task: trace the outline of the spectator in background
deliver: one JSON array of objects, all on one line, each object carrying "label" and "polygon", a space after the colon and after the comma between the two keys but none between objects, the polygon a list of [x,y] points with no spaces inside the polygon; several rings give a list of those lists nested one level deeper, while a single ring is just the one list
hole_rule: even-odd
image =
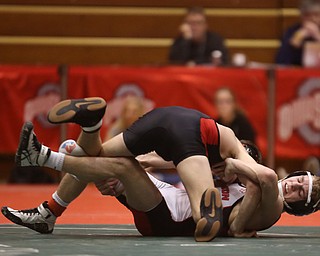
[{"label": "spectator in background", "polygon": [[302,66],[302,59],[304,46],[307,41],[313,41],[320,42],[320,0],[302,0],[300,5],[301,21],[288,29],[285,33],[282,40],[281,46],[276,57],[276,64],[295,65]]},{"label": "spectator in background", "polygon": [[120,117],[112,124],[108,131],[106,138],[106,140],[111,138],[119,134],[129,127],[135,121],[141,116],[143,115],[145,111],[143,99],[140,97],[132,95],[130,95],[125,98],[123,103]]},{"label": "spectator in background", "polygon": [[303,167],[304,169],[309,171],[315,175],[320,176],[320,159],[318,157],[314,156],[309,156],[303,163],[302,169]]},{"label": "spectator in background", "polygon": [[176,64],[185,64],[189,65],[202,64],[212,64],[212,54],[216,54],[218,58],[220,57],[221,65],[227,64],[228,55],[227,50],[224,44],[224,39],[219,35],[213,32],[208,31],[208,26],[206,16],[204,12],[203,8],[197,7],[193,7],[188,10],[183,23],[180,27],[180,36],[176,38],[172,46],[171,46],[169,58],[170,62]]},{"label": "spectator in background", "polygon": [[[301,167],[297,167],[297,169],[305,170],[309,171],[313,174],[319,176],[320,174],[320,160],[318,157],[314,156],[309,156],[303,161]],[[278,174],[279,179],[282,179],[291,173],[288,170],[282,166],[279,166],[276,170],[277,176]]]},{"label": "spectator in background", "polygon": [[239,140],[248,140],[255,143],[255,136],[256,138],[255,132],[251,124],[245,115],[236,102],[236,98],[234,92],[230,89],[226,87],[222,87],[215,92],[214,101],[218,115],[217,122],[228,127],[232,129]]}]

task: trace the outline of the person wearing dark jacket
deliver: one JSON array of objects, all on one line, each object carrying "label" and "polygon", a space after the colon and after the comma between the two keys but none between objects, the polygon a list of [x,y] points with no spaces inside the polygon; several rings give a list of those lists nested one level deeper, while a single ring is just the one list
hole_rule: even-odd
[{"label": "person wearing dark jacket", "polygon": [[304,49],[306,42],[320,42],[320,0],[303,0],[300,7],[301,17],[301,22],[298,23],[288,28],[288,30],[284,33],[280,47],[276,57],[276,64],[303,66],[303,55]]},{"label": "person wearing dark jacket", "polygon": [[171,64],[181,64],[192,65],[205,64],[226,65],[228,61],[228,54],[227,49],[224,43],[224,39],[217,33],[209,31],[206,17],[203,9],[199,7],[194,7],[189,9],[184,20],[184,22],[180,27],[180,35],[175,39],[173,44],[170,49],[169,60]]}]

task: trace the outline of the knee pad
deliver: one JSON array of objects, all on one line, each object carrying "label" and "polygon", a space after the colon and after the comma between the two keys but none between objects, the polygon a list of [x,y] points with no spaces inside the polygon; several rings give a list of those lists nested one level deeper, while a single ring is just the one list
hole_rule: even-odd
[{"label": "knee pad", "polygon": [[77,142],[71,139],[69,139],[65,141],[60,145],[59,150],[60,153],[63,153],[67,155],[76,156],[85,156],[87,155],[83,149],[76,143]]},{"label": "knee pad", "polygon": [[[76,143],[77,142],[71,139],[69,139],[65,141],[60,145],[59,150],[60,153],[63,153],[67,155],[76,156],[80,157],[81,156],[85,156],[87,155],[83,149]],[[69,174],[77,180],[79,181],[79,180],[75,175]]]}]

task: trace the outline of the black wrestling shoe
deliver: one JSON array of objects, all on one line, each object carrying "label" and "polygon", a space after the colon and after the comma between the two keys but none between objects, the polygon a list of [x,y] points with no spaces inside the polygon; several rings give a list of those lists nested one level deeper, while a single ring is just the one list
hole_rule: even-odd
[{"label": "black wrestling shoe", "polygon": [[19,145],[15,157],[15,161],[18,166],[43,166],[46,161],[50,155],[51,151],[49,148],[41,144],[38,140],[33,130],[33,124],[30,122],[26,122],[23,126],[21,131]]},{"label": "black wrestling shoe", "polygon": [[11,221],[16,224],[27,227],[40,233],[44,234],[48,234],[52,233],[55,225],[56,218],[53,214],[48,207],[47,202],[43,202],[39,207],[31,209],[25,210],[16,210],[9,207],[2,207],[1,211],[4,216]]},{"label": "black wrestling shoe", "polygon": [[208,189],[203,193],[200,205],[200,209],[201,219],[197,223],[195,233],[195,240],[198,242],[203,242],[210,241],[216,237],[219,232],[223,222],[222,207],[222,203],[220,195],[218,189],[212,188],[213,189]]},{"label": "black wrestling shoe", "polygon": [[49,112],[47,117],[49,122],[54,124],[67,123],[74,123],[78,124],[83,127],[92,127],[98,124],[101,120],[105,113],[106,108],[107,104],[106,104],[105,100],[99,97],[90,97],[92,98],[76,99],[71,99],[62,101],[56,104]]}]

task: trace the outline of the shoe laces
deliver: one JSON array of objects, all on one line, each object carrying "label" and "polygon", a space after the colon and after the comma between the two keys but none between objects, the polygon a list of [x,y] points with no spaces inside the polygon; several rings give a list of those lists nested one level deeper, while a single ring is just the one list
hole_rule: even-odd
[{"label": "shoe laces", "polygon": [[32,146],[31,146],[33,150],[38,151],[36,152],[40,152],[41,148],[41,145],[38,140],[34,132],[32,134],[33,138],[32,136]]}]

